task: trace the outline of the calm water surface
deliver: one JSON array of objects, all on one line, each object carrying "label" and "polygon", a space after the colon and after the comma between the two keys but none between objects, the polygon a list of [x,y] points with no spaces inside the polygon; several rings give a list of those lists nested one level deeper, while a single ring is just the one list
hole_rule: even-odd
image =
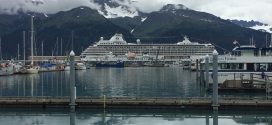
[{"label": "calm water surface", "polygon": [[[96,110],[79,110],[75,113],[69,113],[67,109],[61,109],[57,111],[26,109],[22,110],[18,109],[8,109],[0,108],[0,125],[84,125],[166,125],[244,125],[272,125],[272,117],[271,112],[250,111],[244,112],[234,112],[232,111],[215,114],[204,111],[197,111],[145,110],[116,110],[112,111]],[[104,95],[111,96],[144,97],[201,97],[205,95],[205,93],[198,83],[197,84],[195,73],[179,68],[152,68],[143,67],[139,68],[93,68],[83,71],[76,71],[76,77],[77,95],[82,96],[92,96],[96,97]],[[69,96],[69,71],[67,72],[46,72],[33,75],[17,75],[0,77],[0,96]],[[242,94],[229,94],[232,96],[249,95],[256,96],[256,94],[240,93]]]},{"label": "calm water surface", "polygon": [[[154,97],[189,97],[202,96],[199,85],[197,84],[195,74],[181,68],[156,68],[139,67],[135,68],[92,68],[88,70],[76,71],[76,76],[77,96],[99,96],[103,95],[112,96],[121,96]],[[17,75],[0,77],[0,95],[3,96],[69,96],[69,71],[64,72],[47,72],[31,75]]]},{"label": "calm water surface", "polygon": [[96,110],[78,111],[77,113],[73,113],[58,111],[20,111],[0,111],[0,124],[3,125],[271,125],[272,121],[272,115],[268,115],[267,113],[259,113],[259,114],[251,112],[241,112],[231,113],[227,112],[219,113],[204,112],[182,111],[174,111],[150,110],[146,111],[140,110],[135,111],[127,110],[110,111]]}]

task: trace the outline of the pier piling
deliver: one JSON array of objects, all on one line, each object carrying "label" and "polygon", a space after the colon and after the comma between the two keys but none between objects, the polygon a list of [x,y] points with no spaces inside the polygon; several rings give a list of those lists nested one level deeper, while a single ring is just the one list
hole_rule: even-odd
[{"label": "pier piling", "polygon": [[75,82],[75,54],[72,50],[70,53],[70,109],[71,111],[75,111],[76,102],[75,104],[76,97],[76,94],[75,89],[76,91]]},{"label": "pier piling", "polygon": [[215,50],[214,49],[213,56],[213,75],[212,73],[213,77],[213,91],[212,102],[212,106],[214,111],[217,111],[219,106],[218,103],[218,52]]},{"label": "pier piling", "polygon": [[218,125],[218,113],[219,112],[215,111],[213,113],[213,125]]},{"label": "pier piling", "polygon": [[199,70],[198,59],[196,59],[196,64],[195,62],[196,68],[196,77],[197,81],[201,84],[201,82],[199,78]]},{"label": "pier piling", "polygon": [[205,57],[205,88],[208,89],[209,85],[209,57],[207,54]]}]

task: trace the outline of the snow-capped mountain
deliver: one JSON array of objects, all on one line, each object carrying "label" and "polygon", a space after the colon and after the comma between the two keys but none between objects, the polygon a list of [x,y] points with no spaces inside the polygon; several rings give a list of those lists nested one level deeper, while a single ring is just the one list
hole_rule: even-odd
[{"label": "snow-capped mountain", "polygon": [[169,11],[175,13],[176,13],[176,11],[181,9],[185,10],[189,10],[190,9],[185,6],[181,4],[168,4],[164,6],[163,6],[160,11]]},{"label": "snow-capped mountain", "polygon": [[127,17],[132,17],[139,16],[141,12],[134,6],[133,1],[129,0],[95,0],[92,2],[99,4],[101,6],[99,10],[98,11],[100,14],[107,18]]},{"label": "snow-capped mountain", "polygon": [[270,25],[254,25],[256,26],[249,27],[249,28],[257,30],[264,32],[272,33],[272,26]]},{"label": "snow-capped mountain", "polygon": [[268,24],[263,23],[258,21],[252,21],[254,20],[249,21],[241,20],[230,20],[228,21],[232,21],[231,22],[243,27],[250,28],[256,30],[258,30],[264,32],[272,33],[272,26]]}]

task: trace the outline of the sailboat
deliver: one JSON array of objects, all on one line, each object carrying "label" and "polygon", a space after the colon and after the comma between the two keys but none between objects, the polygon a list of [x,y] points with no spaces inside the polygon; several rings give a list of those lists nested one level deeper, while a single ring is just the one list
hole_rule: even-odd
[{"label": "sailboat", "polygon": [[11,75],[15,72],[13,72],[14,70],[13,63],[11,61],[4,63],[2,63],[2,57],[1,42],[1,36],[0,38],[0,55],[1,53],[0,58],[1,61],[0,66],[0,76]]},{"label": "sailboat", "polygon": [[34,55],[33,47],[34,45],[33,46],[34,38],[34,33],[33,18],[35,17],[31,16],[31,64],[29,65],[25,65],[25,67],[22,71],[22,73],[30,74],[34,74],[38,73],[40,67],[36,65],[34,65],[33,57]]}]

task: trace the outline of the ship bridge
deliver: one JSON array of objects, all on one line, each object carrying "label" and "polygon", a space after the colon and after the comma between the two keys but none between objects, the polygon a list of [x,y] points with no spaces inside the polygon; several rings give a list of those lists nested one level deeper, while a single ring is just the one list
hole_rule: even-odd
[{"label": "ship bridge", "polygon": [[114,34],[116,35],[112,36],[110,40],[104,40],[104,39],[102,36],[96,45],[126,45],[127,43],[124,39],[122,34]]}]

